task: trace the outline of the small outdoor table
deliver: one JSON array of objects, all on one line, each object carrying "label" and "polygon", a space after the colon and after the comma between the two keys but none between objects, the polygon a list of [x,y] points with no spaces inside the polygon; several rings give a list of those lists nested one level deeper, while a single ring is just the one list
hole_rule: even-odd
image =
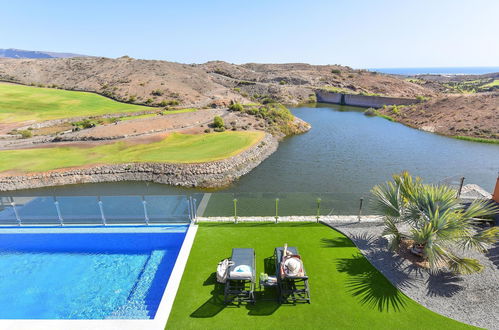
[{"label": "small outdoor table", "polygon": [[[276,288],[278,291],[278,287],[277,278],[274,276],[268,276],[265,274],[264,278],[261,273],[259,280],[259,289],[260,293],[264,292],[266,288]],[[278,300],[278,294],[276,298],[268,299],[263,298],[259,300],[269,301],[272,300]]]}]

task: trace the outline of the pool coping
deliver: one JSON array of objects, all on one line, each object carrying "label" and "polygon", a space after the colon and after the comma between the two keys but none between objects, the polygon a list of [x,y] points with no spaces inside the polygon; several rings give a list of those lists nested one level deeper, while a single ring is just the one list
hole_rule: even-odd
[{"label": "pool coping", "polygon": [[67,320],[21,319],[10,320],[4,319],[0,319],[0,329],[21,330],[64,330],[68,329],[77,330],[92,330],[96,329],[103,330],[135,330],[139,329],[156,330],[164,329],[173,305],[181,280],[194,240],[198,226],[190,223],[176,261],[165,289],[154,319],[146,320],[129,320],[125,319],[97,320]]}]

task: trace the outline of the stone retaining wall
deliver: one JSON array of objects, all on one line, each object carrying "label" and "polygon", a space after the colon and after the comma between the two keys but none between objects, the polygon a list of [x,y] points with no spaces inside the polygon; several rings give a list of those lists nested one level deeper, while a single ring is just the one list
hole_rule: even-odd
[{"label": "stone retaining wall", "polygon": [[349,94],[337,93],[320,90],[317,90],[316,93],[317,102],[338,104],[354,106],[379,108],[384,106],[382,105],[405,105],[414,104],[419,102],[419,100],[410,98],[401,98],[393,97],[375,96],[361,95]]},{"label": "stone retaining wall", "polygon": [[200,187],[211,188],[224,186],[231,183],[257,166],[277,149],[279,141],[270,134],[266,134],[260,142],[241,153],[237,155],[223,160],[205,163],[184,164],[162,163],[132,163],[109,165],[94,166],[87,168],[60,170],[56,170],[44,173],[40,173],[6,176],[0,176],[0,191],[6,191],[73,184],[107,182],[132,181],[144,181],[188,187]]}]

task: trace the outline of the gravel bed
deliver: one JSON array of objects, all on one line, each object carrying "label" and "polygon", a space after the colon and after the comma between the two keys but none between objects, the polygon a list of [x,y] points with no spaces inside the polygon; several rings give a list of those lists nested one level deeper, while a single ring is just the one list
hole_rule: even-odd
[{"label": "gravel bed", "polygon": [[427,271],[417,267],[408,261],[388,251],[386,240],[380,237],[384,226],[378,222],[360,222],[334,221],[327,221],[327,223],[343,233],[351,239],[374,266],[379,270],[396,286],[409,297],[431,310],[438,313],[462,322],[476,326],[493,330],[499,330],[499,243],[490,248],[486,255],[474,252],[466,252],[466,256],[477,259],[484,265],[484,270],[478,274],[459,276],[446,272],[441,272],[437,274],[432,274]]}]

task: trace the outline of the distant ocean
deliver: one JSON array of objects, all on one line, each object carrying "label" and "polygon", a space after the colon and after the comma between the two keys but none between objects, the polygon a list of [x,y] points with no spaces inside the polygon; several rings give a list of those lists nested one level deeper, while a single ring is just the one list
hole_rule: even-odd
[{"label": "distant ocean", "polygon": [[369,68],[368,70],[391,74],[411,75],[426,74],[483,74],[488,73],[499,72],[499,65],[494,67],[432,67],[410,68]]}]

